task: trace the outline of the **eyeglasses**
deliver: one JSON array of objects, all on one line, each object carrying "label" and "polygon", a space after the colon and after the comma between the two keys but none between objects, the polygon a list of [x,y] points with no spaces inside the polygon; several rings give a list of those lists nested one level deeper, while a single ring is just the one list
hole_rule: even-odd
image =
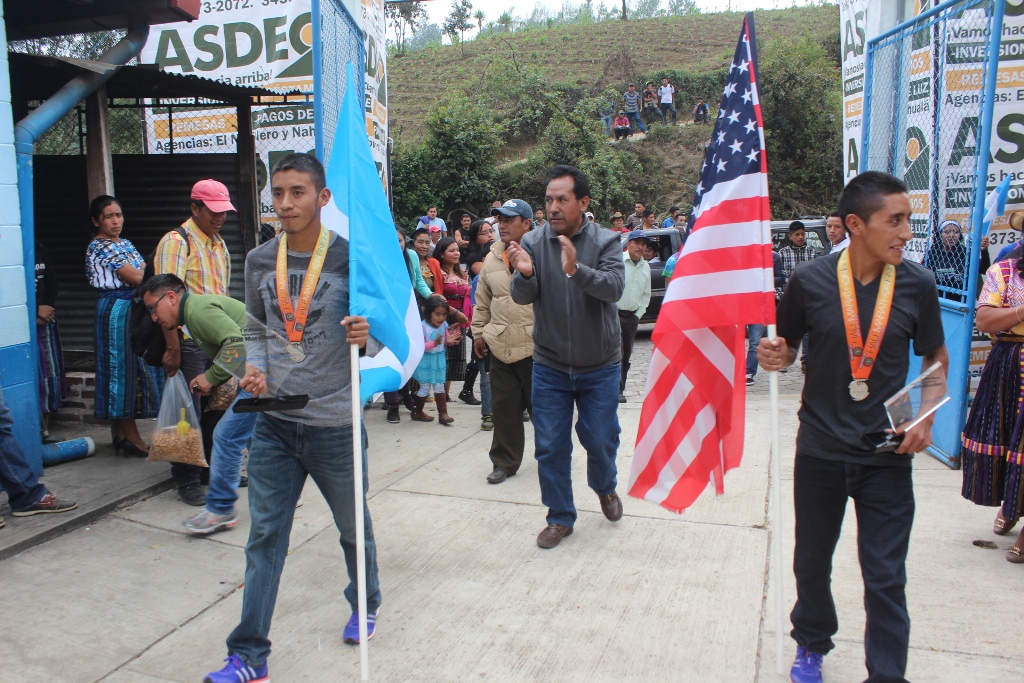
[{"label": "eyeglasses", "polygon": [[155,309],[162,299],[167,296],[167,295],[172,290],[166,290],[164,294],[160,296],[154,304],[145,306],[151,315],[155,315]]}]

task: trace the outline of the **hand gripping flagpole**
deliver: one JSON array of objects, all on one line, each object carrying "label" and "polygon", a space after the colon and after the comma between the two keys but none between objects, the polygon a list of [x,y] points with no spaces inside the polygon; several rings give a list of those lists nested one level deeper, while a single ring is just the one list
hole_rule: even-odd
[{"label": "hand gripping flagpole", "polygon": [[[784,603],[783,545],[782,540],[783,529],[781,499],[781,483],[779,423],[779,394],[778,371],[769,371],[771,434],[771,458],[770,462],[771,498],[773,514],[772,535],[772,564],[775,569],[773,579],[776,619],[776,647],[777,673],[783,674],[785,665],[783,657]],[[767,333],[768,339],[775,340],[777,332],[775,324],[769,324]]]},{"label": "hand gripping flagpole", "polygon": [[360,663],[361,667],[361,680],[365,681],[369,680],[366,578],[365,555],[364,485],[363,474],[363,454],[361,428],[362,402],[360,396],[359,345],[350,343],[352,403],[352,419],[353,471],[356,534],[357,602]]}]

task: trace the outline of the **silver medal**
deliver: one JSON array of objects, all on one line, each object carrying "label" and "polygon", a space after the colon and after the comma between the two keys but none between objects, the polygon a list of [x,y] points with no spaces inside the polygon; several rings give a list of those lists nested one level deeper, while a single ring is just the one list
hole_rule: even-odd
[{"label": "silver medal", "polygon": [[300,343],[291,343],[287,345],[286,350],[290,358],[293,362],[298,363],[305,359],[306,355],[302,348]]},{"label": "silver medal", "polygon": [[866,381],[862,380],[854,380],[849,385],[849,392],[853,401],[861,401],[865,399],[869,396],[869,389]]}]

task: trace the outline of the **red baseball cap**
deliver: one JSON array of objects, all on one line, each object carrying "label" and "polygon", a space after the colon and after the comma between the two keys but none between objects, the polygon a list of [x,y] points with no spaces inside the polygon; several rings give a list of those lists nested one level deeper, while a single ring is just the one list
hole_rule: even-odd
[{"label": "red baseball cap", "polygon": [[228,211],[236,211],[230,200],[227,187],[221,182],[211,179],[206,179],[197,182],[193,187],[191,193],[191,199],[202,201],[213,213],[220,213]]}]

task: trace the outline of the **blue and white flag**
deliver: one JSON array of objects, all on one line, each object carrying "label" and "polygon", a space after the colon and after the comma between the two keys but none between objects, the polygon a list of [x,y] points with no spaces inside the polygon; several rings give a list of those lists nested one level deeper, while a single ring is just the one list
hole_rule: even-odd
[{"label": "blue and white flag", "polygon": [[399,249],[391,211],[371,154],[353,66],[349,63],[344,100],[335,130],[330,155],[325,164],[327,187],[331,190],[332,200],[320,213],[323,225],[349,241],[350,314],[368,318],[371,335],[386,347],[374,356],[360,358],[360,395],[364,402],[379,392],[399,390],[411,377],[423,354],[424,344],[419,312],[403,251]]},{"label": "blue and white flag", "polygon": [[983,225],[982,234],[987,235],[992,223],[996,217],[1003,215],[1008,198],[1010,183],[1012,176],[1008,176],[995,188],[987,194],[985,201],[985,213],[983,219]]}]

